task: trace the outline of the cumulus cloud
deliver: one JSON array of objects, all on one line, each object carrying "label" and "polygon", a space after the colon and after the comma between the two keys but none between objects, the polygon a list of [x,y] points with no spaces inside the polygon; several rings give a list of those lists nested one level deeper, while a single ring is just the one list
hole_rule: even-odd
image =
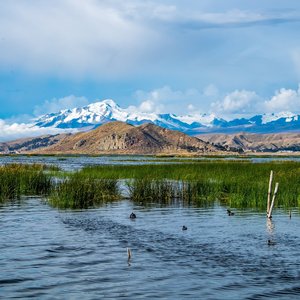
[{"label": "cumulus cloud", "polygon": [[300,85],[299,85],[297,90],[283,88],[276,92],[274,96],[271,99],[264,101],[263,105],[264,107],[264,111],[267,112],[274,113],[272,112],[289,111],[296,113],[300,113]]},{"label": "cumulus cloud", "polygon": [[252,91],[240,90],[236,90],[231,93],[227,94],[221,101],[213,102],[211,105],[211,109],[221,114],[248,114],[257,111],[257,105],[260,99],[260,98],[256,93]]},{"label": "cumulus cloud", "polygon": [[49,113],[57,112],[64,109],[71,109],[77,107],[85,106],[85,105],[89,104],[89,102],[87,98],[83,97],[77,97],[73,95],[70,95],[59,99],[55,98],[50,100],[46,100],[42,105],[36,106],[35,105],[34,112],[35,116],[38,116]]},{"label": "cumulus cloud", "polygon": [[136,91],[134,97],[141,103],[137,108],[137,110],[144,112],[167,113],[171,113],[169,112],[180,114],[188,108],[192,101],[198,102],[203,94],[196,89],[187,89],[183,91],[179,90],[175,90],[168,86],[163,86],[165,87],[155,89],[148,92],[140,90]]},{"label": "cumulus cloud", "polygon": [[48,134],[54,134],[58,133],[67,132],[60,129],[54,128],[41,128],[31,125],[33,124],[17,123],[8,124],[5,120],[0,119],[0,142],[10,141],[21,138],[25,138],[38,136]]},{"label": "cumulus cloud", "polygon": [[289,111],[295,113],[300,113],[300,83],[297,89],[290,89],[282,88],[274,92],[276,93],[268,99],[264,98],[253,91],[240,90],[236,90],[226,95],[222,100],[211,103],[211,110],[216,112],[223,116],[241,115],[247,115],[269,113],[279,113],[285,111]]}]

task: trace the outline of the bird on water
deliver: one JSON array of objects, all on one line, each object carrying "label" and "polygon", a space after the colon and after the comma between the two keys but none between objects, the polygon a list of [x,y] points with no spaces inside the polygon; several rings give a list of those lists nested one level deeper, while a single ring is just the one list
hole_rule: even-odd
[{"label": "bird on water", "polygon": [[270,246],[272,245],[276,245],[276,242],[269,239],[268,240],[267,244]]},{"label": "bird on water", "polygon": [[187,228],[184,224],[182,227],[182,230],[187,230]]},{"label": "bird on water", "polygon": [[130,219],[136,219],[136,214],[132,212],[130,215]]},{"label": "bird on water", "polygon": [[230,211],[232,210],[227,209],[227,212],[228,216],[234,216],[234,212]]}]

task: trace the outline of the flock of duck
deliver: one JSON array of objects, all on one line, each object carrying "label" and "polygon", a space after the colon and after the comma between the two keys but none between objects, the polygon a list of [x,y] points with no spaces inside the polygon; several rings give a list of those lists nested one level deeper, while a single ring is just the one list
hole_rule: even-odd
[{"label": "flock of duck", "polygon": [[[269,246],[276,245],[276,242],[269,239],[268,239],[267,243]],[[233,212],[229,209],[227,209],[227,212],[228,216],[233,216],[236,214]],[[128,257],[128,261],[130,261],[131,257],[131,251],[128,247],[127,249]],[[137,217],[135,213],[133,212],[132,212],[129,217],[131,219],[136,219]],[[182,227],[182,231],[186,231],[188,229],[187,226],[183,225]]]}]

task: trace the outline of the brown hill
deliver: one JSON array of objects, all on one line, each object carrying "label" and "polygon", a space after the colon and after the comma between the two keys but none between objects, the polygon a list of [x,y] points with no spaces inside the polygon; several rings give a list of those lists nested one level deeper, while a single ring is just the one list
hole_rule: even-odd
[{"label": "brown hill", "polygon": [[241,133],[237,134],[208,134],[198,135],[199,138],[203,140],[218,146],[224,147],[224,149],[232,151],[247,152],[267,152],[300,151],[300,133],[288,133],[266,134],[258,134]]},{"label": "brown hill", "polygon": [[25,153],[52,154],[199,154],[219,151],[217,147],[213,146],[208,143],[180,132],[166,129],[152,124],[144,124],[137,127],[121,122],[111,122],[101,126],[91,131],[69,135],[57,136],[56,141],[51,145],[46,145],[46,147],[38,147],[20,151],[20,152]]},{"label": "brown hill", "polygon": [[56,144],[60,140],[66,137],[69,134],[58,134],[54,135],[45,135],[37,137],[32,138],[25,138],[19,139],[9,142],[4,142],[0,143],[0,154],[20,153],[24,153],[29,151],[33,151],[36,149],[38,149]]}]

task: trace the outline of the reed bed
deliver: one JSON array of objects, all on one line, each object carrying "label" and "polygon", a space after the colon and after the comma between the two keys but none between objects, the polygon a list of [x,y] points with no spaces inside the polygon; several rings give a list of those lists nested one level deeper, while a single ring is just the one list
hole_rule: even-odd
[{"label": "reed bed", "polygon": [[[80,172],[80,176],[85,177],[92,176],[98,178],[123,179],[130,179],[130,197],[135,200],[152,201],[180,197],[185,201],[197,204],[204,202],[218,200],[223,204],[231,207],[246,208],[258,208],[265,209],[268,184],[270,170],[274,170],[275,176],[275,181],[279,183],[279,192],[276,199],[276,206],[282,206],[287,208],[300,206],[300,163],[289,161],[281,162],[255,163],[248,161],[240,161],[236,160],[224,161],[212,161],[201,161],[175,164],[116,166],[100,166],[86,167]],[[170,187],[170,181],[173,181],[173,187]]]},{"label": "reed bed", "polygon": [[127,183],[129,191],[129,196],[133,201],[145,203],[159,202],[164,203],[171,201],[173,199],[178,197],[178,189],[176,183],[165,180],[156,180],[148,179],[142,178],[144,179],[136,179],[132,180]]},{"label": "reed bed", "polygon": [[130,199],[144,204],[157,202],[166,204],[175,199],[179,199],[185,203],[197,205],[204,205],[218,201],[223,205],[239,208],[257,208],[266,209],[266,201],[270,169],[274,171],[275,177],[274,182],[279,182],[279,192],[276,199],[276,206],[281,206],[288,209],[292,207],[300,207],[300,163],[291,161],[281,162],[255,163],[248,161],[232,160],[228,161],[220,160],[203,161],[194,162],[139,165],[97,166],[87,167],[76,173],[61,173],[62,177],[55,183],[52,179],[53,174],[57,174],[57,168],[40,165],[27,165],[13,164],[0,167],[0,201],[18,198],[22,195],[45,195],[49,197],[49,201],[54,207],[79,209],[97,206],[104,202],[121,198],[119,186],[123,180],[127,182]]},{"label": "reed bed", "polygon": [[49,175],[45,174],[43,170],[45,169],[44,165],[34,164],[35,165],[15,164],[8,164],[10,165],[0,166],[0,201],[2,202],[6,200],[17,199],[22,195],[44,195],[50,192],[51,186],[51,178]]},{"label": "reed bed", "polygon": [[105,179],[83,178],[76,174],[68,178],[64,179],[62,182],[54,187],[49,198],[49,202],[52,206],[57,207],[63,209],[71,208],[72,209],[84,209],[94,207],[99,205],[104,202],[109,201],[116,200],[120,198],[118,184],[117,180],[109,179]]}]

